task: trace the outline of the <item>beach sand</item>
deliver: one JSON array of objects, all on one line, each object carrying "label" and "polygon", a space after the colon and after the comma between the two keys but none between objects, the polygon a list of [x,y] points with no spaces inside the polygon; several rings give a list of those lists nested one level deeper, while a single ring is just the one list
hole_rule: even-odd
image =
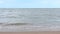
[{"label": "beach sand", "polygon": [[60,31],[46,31],[44,32],[0,32],[0,34],[60,34]]}]

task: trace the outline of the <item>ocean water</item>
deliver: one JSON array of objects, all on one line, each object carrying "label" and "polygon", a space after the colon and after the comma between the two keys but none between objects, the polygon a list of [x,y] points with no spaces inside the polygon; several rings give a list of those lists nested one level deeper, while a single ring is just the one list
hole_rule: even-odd
[{"label": "ocean water", "polygon": [[[34,28],[32,27],[34,26],[31,26],[32,29],[28,29],[29,28],[31,27],[29,27],[24,26],[27,28],[26,31],[27,30],[33,30],[35,28],[38,28],[39,25],[39,27],[38,31],[42,25],[43,28],[47,28],[50,29],[48,28],[53,29],[55,28],[59,29],[60,25],[60,9],[54,8],[56,9],[52,8],[17,8],[11,9],[13,8],[7,9],[9,8],[2,8],[4,9],[0,9],[0,23],[4,23],[2,24],[6,23],[6,24],[10,23],[8,24],[13,23],[27,23],[32,24],[30,25],[35,25]],[[14,29],[13,27],[11,30]],[[15,27],[15,26],[14,25],[14,27]],[[35,27],[36,26],[38,27]],[[6,27],[5,26],[5,28],[6,28]],[[3,27],[3,29],[4,29],[4,28]],[[8,28],[8,30],[9,30],[9,29]],[[55,29],[55,30],[56,30],[57,29]]]},{"label": "ocean water", "polygon": [[60,31],[60,9],[58,8],[0,8],[0,32],[23,32],[36,31]]}]

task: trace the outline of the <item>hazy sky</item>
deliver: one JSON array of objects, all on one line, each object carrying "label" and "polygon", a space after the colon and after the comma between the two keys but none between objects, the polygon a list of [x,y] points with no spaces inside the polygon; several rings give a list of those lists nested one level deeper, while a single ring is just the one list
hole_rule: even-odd
[{"label": "hazy sky", "polygon": [[0,0],[0,8],[60,8],[60,0]]}]

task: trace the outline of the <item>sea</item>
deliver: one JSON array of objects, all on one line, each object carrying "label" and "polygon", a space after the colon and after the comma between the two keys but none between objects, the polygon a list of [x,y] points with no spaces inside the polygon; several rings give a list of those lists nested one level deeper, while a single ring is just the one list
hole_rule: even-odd
[{"label": "sea", "polygon": [[49,9],[45,8],[47,9],[35,8],[26,8],[14,9],[10,8],[12,9],[4,8],[6,9],[2,8],[4,9],[0,9],[0,23],[36,23],[36,25],[39,24],[43,23],[46,24],[59,23],[60,21],[60,10],[59,12],[60,9]]},{"label": "sea", "polygon": [[54,26],[55,27],[60,27],[60,8],[0,8],[0,23],[28,23],[32,25],[39,26],[43,26],[50,27]]}]

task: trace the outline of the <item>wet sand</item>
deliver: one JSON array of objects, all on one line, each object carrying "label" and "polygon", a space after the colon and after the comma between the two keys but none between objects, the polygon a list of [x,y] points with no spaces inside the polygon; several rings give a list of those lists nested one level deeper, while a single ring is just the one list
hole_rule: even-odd
[{"label": "wet sand", "polygon": [[47,31],[45,32],[0,32],[0,34],[60,34],[60,31],[48,31],[50,32]]}]

